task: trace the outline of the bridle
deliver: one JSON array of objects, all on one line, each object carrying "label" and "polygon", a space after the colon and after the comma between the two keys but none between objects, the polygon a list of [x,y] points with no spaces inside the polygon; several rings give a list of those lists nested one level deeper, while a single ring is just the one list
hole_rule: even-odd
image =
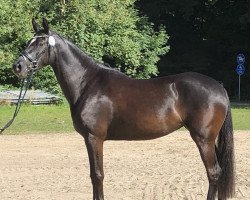
[{"label": "bridle", "polygon": [[[49,43],[46,48],[44,48],[38,55],[37,53],[36,59],[31,58],[33,57],[26,51],[24,50],[20,53],[20,57],[21,55],[28,64],[28,60],[30,62],[28,66],[28,72],[37,70],[38,66],[38,61],[41,56],[47,51],[47,48],[51,48],[50,47]],[[45,36],[35,36],[31,39],[44,38],[48,38],[51,36],[47,35],[43,35]]]},{"label": "bridle", "polygon": [[20,54],[20,56],[22,56],[25,60],[27,63],[27,59],[31,64],[31,68],[29,64],[28,66],[29,71],[32,70],[38,69],[37,68],[38,64],[38,60],[33,60],[33,59],[30,55],[29,53],[24,50],[24,52],[23,50]]}]

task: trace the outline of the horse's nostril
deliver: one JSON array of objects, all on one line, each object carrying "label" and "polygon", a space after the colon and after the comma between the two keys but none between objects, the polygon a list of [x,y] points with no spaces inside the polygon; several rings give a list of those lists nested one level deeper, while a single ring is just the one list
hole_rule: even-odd
[{"label": "horse's nostril", "polygon": [[17,66],[17,71],[20,72],[21,70],[21,65],[19,63]]},{"label": "horse's nostril", "polygon": [[14,64],[13,66],[13,70],[17,73],[20,73],[22,68],[19,62],[18,64]]}]

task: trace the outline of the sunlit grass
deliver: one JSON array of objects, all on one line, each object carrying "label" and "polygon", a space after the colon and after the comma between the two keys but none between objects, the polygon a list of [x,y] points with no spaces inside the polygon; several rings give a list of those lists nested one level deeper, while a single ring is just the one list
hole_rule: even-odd
[{"label": "sunlit grass", "polygon": [[250,130],[250,108],[233,108],[232,110],[233,126],[235,130]]},{"label": "sunlit grass", "polygon": [[[61,105],[38,105],[40,106],[23,105],[17,117],[14,122],[5,132],[5,134],[13,134],[34,133],[51,133],[66,132],[70,132],[74,131],[70,114],[69,107],[66,103]],[[13,113],[15,109],[14,106],[0,106],[0,126],[2,127],[8,120],[12,118]]]}]

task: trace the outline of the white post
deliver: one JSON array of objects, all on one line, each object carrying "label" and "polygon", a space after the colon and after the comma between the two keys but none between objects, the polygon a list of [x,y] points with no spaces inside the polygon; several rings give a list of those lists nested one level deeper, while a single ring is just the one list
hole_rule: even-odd
[{"label": "white post", "polygon": [[240,103],[241,95],[241,91],[240,93],[241,88],[240,83],[241,85],[241,75],[239,75],[239,87],[238,96],[238,100]]}]

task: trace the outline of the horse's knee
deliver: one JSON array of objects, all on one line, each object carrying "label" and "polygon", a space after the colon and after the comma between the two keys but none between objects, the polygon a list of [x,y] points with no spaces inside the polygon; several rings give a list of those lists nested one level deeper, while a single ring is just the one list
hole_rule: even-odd
[{"label": "horse's knee", "polygon": [[208,170],[208,174],[209,182],[213,184],[216,184],[217,186],[218,181],[222,171],[219,165],[217,163],[213,168],[209,169]]},{"label": "horse's knee", "polygon": [[98,172],[94,173],[91,173],[90,176],[93,183],[99,183],[103,182],[104,176],[102,173]]}]

